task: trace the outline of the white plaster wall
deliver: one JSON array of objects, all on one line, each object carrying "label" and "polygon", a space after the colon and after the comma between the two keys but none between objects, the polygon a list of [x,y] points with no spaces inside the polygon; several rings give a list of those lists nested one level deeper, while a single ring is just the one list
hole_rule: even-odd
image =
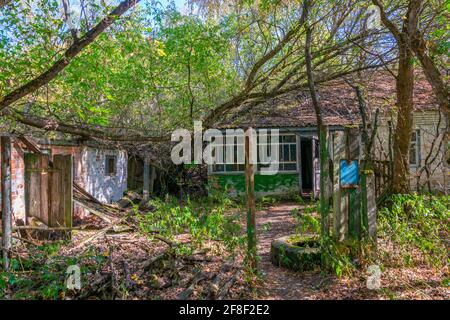
[{"label": "white plaster wall", "polygon": [[[423,166],[426,158],[430,151],[432,143],[436,136],[436,129],[439,116],[437,112],[431,111],[425,112],[414,112],[413,117],[413,129],[420,129],[420,151],[421,151],[419,168]],[[434,149],[432,158],[437,152],[437,158],[431,166],[431,170],[432,174],[430,178],[431,187],[433,191],[446,191],[450,190],[450,167],[445,162],[445,142],[439,151],[436,150],[440,143],[435,143]],[[379,138],[375,143],[375,158],[378,160],[388,160],[388,134],[389,132],[387,124],[388,118],[381,118],[377,134]],[[412,190],[417,190],[417,166],[410,166],[410,185]],[[423,185],[426,180],[426,176],[424,172],[421,176],[420,185]],[[445,130],[443,121],[441,119],[441,131]]]},{"label": "white plaster wall", "polygon": [[[118,200],[122,198],[123,194],[127,187],[127,153],[123,150],[116,150],[100,149],[89,147],[83,147],[82,152],[82,162],[84,169],[84,186],[87,191],[101,202],[110,203]],[[112,176],[105,175],[105,159],[106,155],[117,156],[116,169],[116,175]]]},{"label": "white plaster wall", "polygon": [[12,205],[13,219],[14,221],[19,220],[25,221],[25,173],[24,166],[23,151],[17,144],[13,144],[11,152],[11,159],[12,175],[11,179],[12,199]]}]

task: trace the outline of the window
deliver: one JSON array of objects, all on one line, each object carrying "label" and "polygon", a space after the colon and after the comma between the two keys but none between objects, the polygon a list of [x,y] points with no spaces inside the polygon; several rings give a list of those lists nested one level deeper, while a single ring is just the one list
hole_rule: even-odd
[{"label": "window", "polygon": [[418,130],[413,131],[413,133],[411,137],[410,154],[410,165],[415,166],[421,165],[420,164],[420,130],[416,129]]},{"label": "window", "polygon": [[108,176],[112,176],[116,175],[116,163],[117,161],[116,156],[112,156],[109,155],[105,156],[105,175]]},{"label": "window", "polygon": [[[218,144],[216,149],[214,150],[213,155],[214,156],[218,148],[220,148],[223,154],[223,163],[217,164],[212,165],[212,171],[216,173],[239,172],[245,172],[245,157],[244,140],[243,136],[235,136],[233,139],[233,143],[227,144],[225,137],[224,138],[224,144],[220,145]],[[233,161],[226,161],[231,160]]]},{"label": "window", "polygon": [[[279,160],[278,158],[279,164],[278,171],[297,171],[297,143],[295,134],[280,134],[278,144]],[[212,172],[216,173],[241,172],[245,172],[245,161],[238,161],[238,150],[244,155],[245,150],[244,148],[243,139],[236,139],[234,146],[234,164],[214,164],[212,167]],[[268,134],[265,143],[260,142],[258,136],[258,145],[257,149],[258,159],[258,163],[256,167],[257,171],[261,171],[261,168],[266,168],[270,167],[270,164],[261,164],[261,155],[259,151],[260,146],[266,146],[267,157],[271,158],[271,147],[270,134]],[[222,146],[218,146],[218,148],[222,147],[224,159],[227,159],[227,152],[230,153],[232,146],[227,146],[226,144]],[[241,159],[244,160],[243,156]]]},{"label": "window", "polygon": [[[297,145],[296,138],[295,134],[280,134],[278,143],[279,159],[278,157],[279,164],[278,171],[297,171]],[[270,136],[267,136],[267,143],[265,143],[268,156],[271,157]],[[258,164],[257,169],[259,172],[261,168],[270,166],[270,164],[259,164],[260,160],[259,158],[260,154],[258,152]],[[258,142],[258,147],[263,144]]]}]

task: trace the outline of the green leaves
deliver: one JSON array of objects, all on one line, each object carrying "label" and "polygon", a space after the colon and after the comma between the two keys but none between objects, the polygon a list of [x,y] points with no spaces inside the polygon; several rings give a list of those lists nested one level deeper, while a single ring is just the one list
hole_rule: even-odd
[{"label": "green leaves", "polygon": [[178,200],[174,197],[167,197],[163,200],[157,198],[150,201],[150,205],[156,209],[144,216],[138,215],[140,222],[140,226],[143,233],[149,233],[149,237],[156,229],[161,234],[170,239],[181,233],[189,233],[191,237],[192,250],[202,246],[206,240],[221,240],[231,251],[241,243],[241,228],[239,222],[239,215],[232,214],[228,211],[233,208],[234,203],[227,198],[222,192],[221,196],[217,195],[215,197],[216,201],[212,202],[210,197],[193,201],[187,200],[184,206],[180,206]]},{"label": "green leaves", "polygon": [[418,261],[422,260],[427,263],[436,266],[441,266],[445,264],[447,255],[445,240],[449,237],[450,196],[444,196],[420,195],[412,194],[410,195],[394,195],[391,200],[392,202],[390,208],[383,208],[379,214],[379,225],[380,235],[391,241],[395,246],[395,252],[385,253],[392,255],[395,261],[398,256],[403,257],[403,262],[409,266]]}]

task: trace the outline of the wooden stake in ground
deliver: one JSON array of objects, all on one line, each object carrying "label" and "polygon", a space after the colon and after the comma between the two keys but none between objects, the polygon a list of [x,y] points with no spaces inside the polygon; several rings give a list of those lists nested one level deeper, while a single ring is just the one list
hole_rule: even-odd
[{"label": "wooden stake in ground", "polygon": [[1,152],[1,185],[2,207],[2,241],[3,263],[3,268],[5,271],[9,271],[10,263],[9,259],[11,246],[12,232],[12,216],[11,193],[11,138],[8,136],[3,136],[0,138]]},{"label": "wooden stake in ground", "polygon": [[143,201],[146,201],[146,203],[149,199],[150,178],[150,159],[146,156],[144,159],[144,164],[143,183]]},{"label": "wooden stake in ground", "polygon": [[257,255],[256,242],[257,244],[256,235],[256,210],[255,206],[254,183],[254,165],[253,165],[255,157],[254,150],[254,143],[253,130],[252,128],[248,128],[245,135],[245,168],[246,184],[247,206],[247,233],[248,249],[247,256],[249,264],[253,271],[257,271]]}]

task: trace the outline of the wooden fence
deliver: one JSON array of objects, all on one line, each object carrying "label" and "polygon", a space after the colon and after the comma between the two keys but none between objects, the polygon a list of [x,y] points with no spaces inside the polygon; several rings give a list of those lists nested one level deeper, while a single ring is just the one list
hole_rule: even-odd
[{"label": "wooden fence", "polygon": [[392,180],[391,165],[389,161],[383,161],[375,160],[377,161],[372,161],[372,163],[375,179],[375,193],[377,202],[383,201],[385,195],[389,192]]}]

